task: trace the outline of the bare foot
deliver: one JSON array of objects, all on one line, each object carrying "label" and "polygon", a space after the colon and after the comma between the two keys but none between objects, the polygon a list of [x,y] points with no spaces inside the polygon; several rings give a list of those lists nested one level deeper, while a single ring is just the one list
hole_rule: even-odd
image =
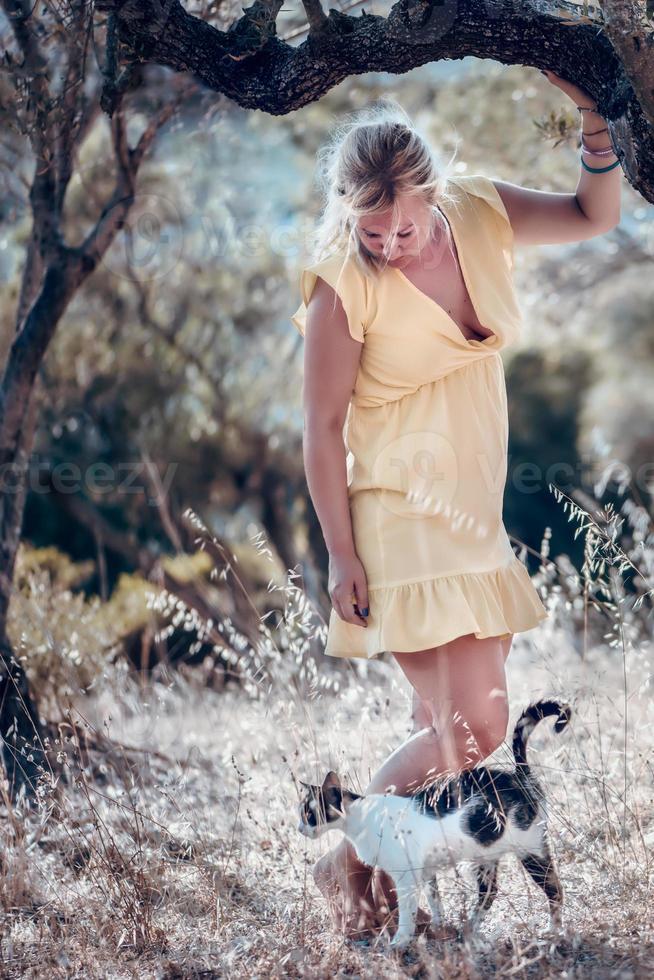
[{"label": "bare foot", "polygon": [[329,852],[317,861],[312,868],[314,881],[326,900],[333,923],[337,931],[348,937],[357,939],[370,938],[378,933],[382,925],[372,902],[371,887],[371,873],[369,868],[359,872],[352,869],[346,874],[345,859],[340,857],[340,852]]}]

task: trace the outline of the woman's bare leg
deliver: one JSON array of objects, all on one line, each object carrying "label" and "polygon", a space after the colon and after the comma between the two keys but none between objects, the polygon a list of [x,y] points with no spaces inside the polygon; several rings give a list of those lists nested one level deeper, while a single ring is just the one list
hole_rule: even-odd
[{"label": "woman's bare leg", "polygon": [[[412,688],[412,703],[411,712],[412,726],[410,734],[415,734],[425,727],[429,727],[432,723],[432,715],[431,710],[427,704],[420,698],[415,688]],[[500,642],[502,646],[504,661],[506,663],[511,647],[513,635],[510,635]]]},{"label": "woman's bare leg", "polygon": [[[508,702],[504,664],[510,648],[511,638],[502,641],[495,637],[478,640],[471,634],[430,650],[393,654],[413,687],[418,707],[414,728],[423,720],[429,723],[415,731],[385,761],[365,789],[365,793],[384,792],[388,787],[401,796],[414,792],[423,784],[448,771],[456,772],[486,758],[504,739],[508,720]],[[313,869],[316,883],[331,903],[337,925],[350,934],[365,933],[378,927],[382,916],[396,906],[396,897],[389,878],[381,873],[375,875],[359,861],[352,847],[344,837],[339,845],[318,861]]]},{"label": "woman's bare leg", "polygon": [[480,762],[493,752],[504,739],[508,722],[508,697],[504,664],[507,644],[496,637],[477,639],[471,633],[434,649],[408,653],[394,653],[395,658],[430,717],[429,725],[408,737],[386,760],[373,776],[364,793],[384,792],[389,789],[400,794],[415,792],[423,783],[449,771],[456,772]]},{"label": "woman's bare leg", "polygon": [[[434,708],[434,698],[429,696],[430,687],[425,685],[423,680],[414,681],[415,673],[408,658],[414,654],[394,654],[412,686],[412,707],[411,714],[413,725],[409,739],[390,755],[382,767],[376,772],[371,784],[373,788],[367,787],[365,792],[380,792],[379,779],[384,779],[384,770],[411,739],[426,729],[433,729]],[[477,652],[488,650],[488,642],[499,644],[504,665],[511,650],[512,635],[502,640],[492,636],[489,641],[477,640],[472,636],[459,637],[447,646],[450,654],[455,660],[449,660],[450,669],[460,667],[459,681],[465,682],[467,664],[456,655],[462,644],[469,647],[472,639],[474,648]],[[457,765],[439,766],[437,772],[426,774],[421,781],[429,782],[449,769],[453,772],[472,767],[485,758],[503,741],[506,733],[506,723],[501,720],[500,725],[504,733],[495,746],[493,737],[485,747],[489,750],[484,754],[483,744],[477,744],[475,753],[471,753],[472,741],[470,732],[465,739],[465,750]],[[397,896],[390,878],[377,868],[374,873],[372,890],[376,907],[383,911],[387,908],[392,914],[397,904]],[[486,684],[490,693],[506,706],[500,710],[500,715],[505,716],[508,724],[508,697],[506,689],[506,677],[502,668],[502,679],[494,686]],[[440,693],[452,703],[463,703],[456,695],[457,685],[456,680],[451,684],[446,681]],[[449,744],[450,759],[454,757],[461,742],[460,737],[451,746],[451,738],[444,738],[443,749]],[[418,783],[409,793],[414,792],[421,787]],[[459,722],[459,729],[465,731],[464,723]],[[452,711],[449,716],[456,717],[458,712]],[[486,642],[486,647],[474,646]],[[466,715],[459,706],[460,715]],[[434,650],[444,650],[443,646]],[[408,662],[408,670],[403,668]],[[446,687],[451,692],[447,696]],[[430,654],[435,651],[423,651]]]}]

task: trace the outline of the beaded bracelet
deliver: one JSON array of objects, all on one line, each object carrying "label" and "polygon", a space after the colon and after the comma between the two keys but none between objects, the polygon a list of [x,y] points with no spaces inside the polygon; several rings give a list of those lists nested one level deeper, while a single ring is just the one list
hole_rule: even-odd
[{"label": "beaded bracelet", "polygon": [[581,161],[582,167],[586,170],[591,173],[604,173],[611,170],[620,165],[620,160],[618,159],[611,164],[605,167],[597,168],[588,166],[581,156]]}]

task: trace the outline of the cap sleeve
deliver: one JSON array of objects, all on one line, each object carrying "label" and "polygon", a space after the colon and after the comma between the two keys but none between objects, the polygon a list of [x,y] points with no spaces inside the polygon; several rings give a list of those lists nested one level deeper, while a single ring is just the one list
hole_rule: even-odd
[{"label": "cap sleeve", "polygon": [[347,317],[349,331],[353,339],[363,343],[368,324],[368,298],[369,294],[364,273],[356,267],[355,260],[340,253],[335,253],[320,261],[303,268],[300,275],[300,292],[303,301],[290,320],[303,336],[305,335],[308,303],[318,277],[324,279],[334,290],[340,299]]},{"label": "cap sleeve", "polygon": [[514,263],[514,234],[507,211],[500,195],[491,179],[483,175],[459,175],[455,180],[467,193],[473,197],[473,202],[476,212],[489,228],[502,249],[508,266],[512,270]]}]

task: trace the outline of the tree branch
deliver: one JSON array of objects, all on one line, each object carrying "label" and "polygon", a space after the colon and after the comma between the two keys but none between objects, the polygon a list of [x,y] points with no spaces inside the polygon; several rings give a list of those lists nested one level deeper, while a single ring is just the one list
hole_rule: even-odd
[{"label": "tree branch", "polygon": [[143,62],[155,62],[179,72],[190,72],[208,88],[224,94],[241,106],[282,116],[316,100],[349,76],[375,71],[402,73],[429,62],[467,57],[490,58],[504,64],[519,64],[551,69],[589,92],[607,120],[627,178],[648,200],[654,202],[654,130],[634,88],[632,76],[605,31],[600,9],[589,6],[586,11],[564,0],[458,0],[449,4],[438,0],[398,0],[386,17],[364,13],[354,18],[332,8],[325,15],[319,0],[302,0],[309,22],[309,37],[295,48],[278,37],[274,29],[278,0],[257,1],[225,32],[187,13],[177,0],[139,0],[101,0],[101,6],[115,14],[118,35],[130,58]]},{"label": "tree branch", "polygon": [[325,14],[321,4],[320,0],[302,0],[303,6],[305,10],[309,27],[309,32],[316,35],[325,30],[329,22],[328,18]]},{"label": "tree branch", "polygon": [[86,100],[84,89],[84,83],[88,50],[92,31],[91,6],[84,0],[76,0],[71,5],[71,16],[66,25],[64,34],[67,51],[65,80],[58,104],[53,110],[56,133],[55,159],[56,163],[56,198],[57,212],[61,213],[66,192],[72,173],[74,162],[74,147],[80,145],[80,128],[86,120],[83,111]]},{"label": "tree branch", "polygon": [[1,0],[18,46],[23,56],[23,61],[18,74],[27,87],[26,109],[28,125],[27,130],[36,160],[36,174],[42,177],[41,192],[51,183],[50,193],[54,199],[54,173],[52,169],[51,136],[51,118],[49,113],[51,93],[48,75],[48,62],[29,23],[32,17],[32,5],[29,0]]}]

